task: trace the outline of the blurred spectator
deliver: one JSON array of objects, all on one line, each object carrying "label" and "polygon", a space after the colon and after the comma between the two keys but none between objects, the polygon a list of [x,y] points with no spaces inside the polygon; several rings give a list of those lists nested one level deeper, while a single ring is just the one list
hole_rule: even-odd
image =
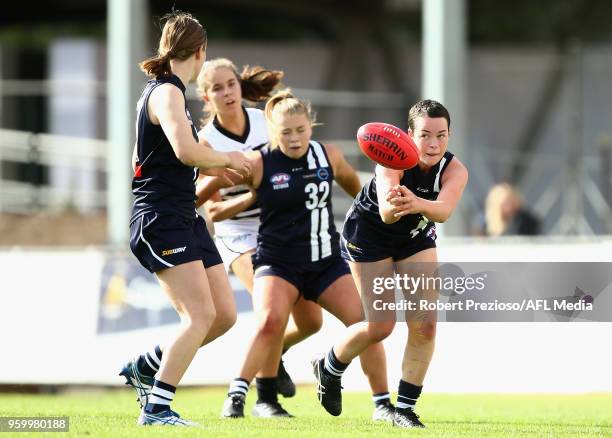
[{"label": "blurred spectator", "polygon": [[541,231],[541,221],[523,205],[523,199],[516,189],[507,183],[501,183],[492,187],[487,196],[485,206],[486,234],[490,236],[513,235],[538,235]]}]

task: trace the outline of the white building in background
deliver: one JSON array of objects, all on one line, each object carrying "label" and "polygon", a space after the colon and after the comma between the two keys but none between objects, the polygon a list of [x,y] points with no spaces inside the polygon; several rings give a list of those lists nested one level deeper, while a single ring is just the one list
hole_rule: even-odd
[{"label": "white building in background", "polygon": [[[100,46],[99,42],[83,39],[60,39],[53,42],[49,49],[49,70],[48,77],[52,85],[48,101],[49,109],[49,132],[53,134],[84,138],[99,138],[99,120],[106,109],[98,106],[97,87],[103,67],[99,65],[102,58],[99,56]],[[50,168],[50,185],[61,194],[61,204],[72,207],[83,213],[90,212],[95,206],[94,200],[90,194],[98,185],[96,172],[92,171],[94,165],[92,158],[78,157],[71,161],[69,166],[54,166]]]}]

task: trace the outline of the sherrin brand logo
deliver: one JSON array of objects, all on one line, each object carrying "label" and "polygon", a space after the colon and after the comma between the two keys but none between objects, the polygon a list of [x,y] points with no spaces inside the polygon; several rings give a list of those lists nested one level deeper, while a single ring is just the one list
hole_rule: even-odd
[{"label": "sherrin brand logo", "polygon": [[161,255],[164,256],[180,253],[184,252],[186,249],[186,247],[182,247],[178,248],[165,250],[162,251]]},{"label": "sherrin brand logo", "polygon": [[272,183],[274,191],[275,190],[284,189],[289,187],[289,182],[291,178],[292,177],[288,174],[284,173],[276,173],[270,177],[270,183]]},{"label": "sherrin brand logo", "polygon": [[371,143],[375,143],[386,147],[398,156],[401,160],[405,160],[407,156],[406,152],[396,143],[381,135],[374,133],[367,133],[362,136],[362,140],[372,142],[368,144],[368,150],[377,155],[383,157],[388,160],[393,161],[394,156],[386,152],[381,150]]}]

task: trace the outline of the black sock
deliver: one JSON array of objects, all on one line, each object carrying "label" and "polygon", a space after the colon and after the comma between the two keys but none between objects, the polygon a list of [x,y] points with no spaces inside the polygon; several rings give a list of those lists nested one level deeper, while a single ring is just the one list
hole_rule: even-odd
[{"label": "black sock", "polygon": [[382,393],[376,393],[372,395],[372,399],[376,407],[377,406],[383,405],[390,401],[390,396],[389,392],[384,392]]},{"label": "black sock", "polygon": [[278,403],[277,394],[277,387],[276,383],[277,381],[276,377],[266,378],[261,378],[257,377],[256,380],[256,385],[258,397],[257,403]]},{"label": "black sock", "polygon": [[423,386],[417,386],[402,380],[400,380],[398,393],[398,397],[396,407],[398,409],[413,409],[421,393]]},{"label": "black sock", "polygon": [[154,349],[146,353],[139,356],[137,360],[137,367],[140,372],[146,376],[154,377],[158,370],[161,364],[162,356],[162,350],[158,344]]},{"label": "black sock", "polygon": [[278,370],[278,374],[277,377],[281,375],[282,374],[287,374],[287,372],[284,368],[284,366],[283,355],[287,352],[288,348],[288,347],[282,350],[281,356],[279,362]]},{"label": "black sock", "polygon": [[339,361],[334,352],[332,347],[329,351],[325,357],[323,371],[328,375],[340,379],[343,373],[347,368],[349,364],[346,364]]},{"label": "black sock", "polygon": [[153,414],[170,409],[170,404],[174,397],[177,388],[173,386],[158,380],[155,380],[149,400],[144,409],[148,414]]}]

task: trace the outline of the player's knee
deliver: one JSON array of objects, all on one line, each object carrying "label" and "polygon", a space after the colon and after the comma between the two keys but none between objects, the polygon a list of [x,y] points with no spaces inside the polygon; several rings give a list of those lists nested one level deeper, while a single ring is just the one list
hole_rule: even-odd
[{"label": "player's knee", "polygon": [[368,334],[369,340],[373,343],[379,342],[387,338],[392,332],[396,323],[392,321],[386,322],[368,323]]},{"label": "player's knee", "polygon": [[228,307],[216,308],[216,316],[215,323],[219,328],[222,334],[228,331],[233,327],[236,322],[237,318],[237,313],[235,307],[230,308]]},{"label": "player's knee", "polygon": [[205,306],[204,303],[192,306],[185,313],[182,318],[184,322],[192,332],[203,339],[204,339],[217,317],[217,311],[211,306]]},{"label": "player's knee", "polygon": [[428,322],[424,324],[422,332],[424,337],[428,340],[433,340],[435,339],[436,329],[436,323],[434,322]]},{"label": "player's knee", "polygon": [[354,324],[356,324],[364,321],[365,317],[363,312],[361,308],[359,308],[359,309],[352,312],[351,312],[342,319],[342,321],[346,327],[348,327]]},{"label": "player's knee", "polygon": [[413,338],[416,343],[429,343],[435,339],[436,329],[436,323],[431,321],[425,321],[427,322],[422,322],[410,328],[411,331],[414,331],[414,335]]},{"label": "player's knee", "polygon": [[214,319],[208,319],[196,318],[194,319],[188,319],[187,324],[188,330],[193,336],[198,338],[201,342],[204,340],[214,322]]},{"label": "player's knee", "polygon": [[322,325],[322,316],[317,318],[311,318],[305,321],[301,321],[299,325],[297,326],[300,332],[306,336],[310,336],[316,333],[321,329]]},{"label": "player's knee", "polygon": [[279,315],[271,312],[262,316],[259,324],[258,331],[260,335],[267,336],[281,336],[285,328],[285,320]]}]

